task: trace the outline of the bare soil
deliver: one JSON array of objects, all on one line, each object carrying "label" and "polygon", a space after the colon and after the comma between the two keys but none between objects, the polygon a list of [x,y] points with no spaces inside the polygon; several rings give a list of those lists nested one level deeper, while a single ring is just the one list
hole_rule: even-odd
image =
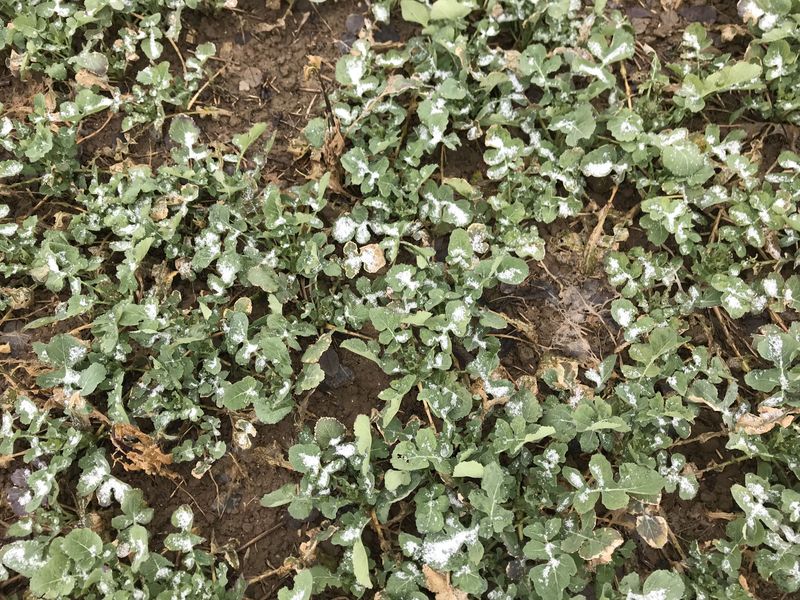
[{"label": "bare soil", "polygon": [[[323,93],[334,87],[333,73],[336,61],[356,38],[348,29],[348,16],[351,31],[353,21],[365,13],[366,6],[352,0],[314,4],[306,0],[299,0],[289,9],[279,1],[247,0],[239,3],[239,10],[218,16],[198,18],[194,14],[189,20],[190,35],[199,43],[212,42],[216,45],[219,59],[211,66],[214,80],[198,97],[197,106],[202,108],[200,125],[210,141],[229,140],[232,133],[248,129],[253,123],[261,121],[268,124],[267,135],[275,134],[276,142],[270,157],[270,171],[278,174],[281,179],[294,181],[302,178],[289,147],[309,119],[319,114],[323,105]],[[304,76],[304,70],[311,56],[322,57],[321,78]]]}]

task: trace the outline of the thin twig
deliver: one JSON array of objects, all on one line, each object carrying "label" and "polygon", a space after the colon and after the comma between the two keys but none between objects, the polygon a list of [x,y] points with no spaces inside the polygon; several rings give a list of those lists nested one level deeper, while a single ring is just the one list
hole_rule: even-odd
[{"label": "thin twig", "polygon": [[190,100],[187,106],[186,110],[189,111],[197,100],[201,94],[227,67],[227,64],[225,64],[216,71],[197,91]]},{"label": "thin twig", "polygon": [[110,122],[117,113],[109,112],[109,115],[101,126],[90,134],[76,140],[76,144],[79,145],[92,138],[101,132]]},{"label": "thin twig", "polygon": [[282,565],[282,566],[265,572],[253,578],[247,580],[248,585],[252,585],[260,582],[273,576],[278,575],[282,576],[287,574],[291,571],[291,567],[286,565]]},{"label": "thin twig", "polygon": [[171,37],[167,36],[168,41],[172,46],[181,64],[184,75],[188,74],[187,73],[187,69],[186,64],[178,47],[175,42]]},{"label": "thin twig", "polygon": [[607,202],[601,209],[598,214],[598,221],[587,241],[583,265],[584,272],[586,272],[590,265],[590,260],[594,254],[594,251],[602,235],[605,221],[618,191],[619,185],[615,184],[612,189],[610,196]]},{"label": "thin twig", "polygon": [[700,470],[694,472],[695,477],[699,477],[710,471],[723,470],[729,466],[742,462],[746,461],[751,459],[752,457],[746,455],[742,455],[737,457],[721,463],[714,463]]},{"label": "thin twig", "polygon": [[[423,400],[423,405],[428,419],[431,427],[434,433],[437,434],[437,429],[433,420],[427,400]],[[417,386],[419,395],[422,391],[422,384],[418,382]]]},{"label": "thin twig", "polygon": [[620,70],[623,80],[626,93],[627,102],[629,110],[633,111],[632,102],[632,94],[630,86],[628,81],[628,77],[627,70],[623,61],[620,65]]},{"label": "thin twig", "polygon": [[356,337],[370,341],[374,341],[374,339],[366,335],[356,332],[351,331],[343,328],[338,327],[332,324],[326,324],[325,328],[332,331],[345,334],[346,335]]},{"label": "thin twig", "polygon": [[237,549],[237,553],[242,552],[268,535],[278,529],[284,525],[284,520],[282,515],[279,520],[276,524],[264,531],[257,535]]},{"label": "thin twig", "polygon": [[730,435],[725,431],[710,431],[691,438],[686,439],[675,442],[669,447],[673,448],[694,443],[703,444],[712,439],[713,439]]}]

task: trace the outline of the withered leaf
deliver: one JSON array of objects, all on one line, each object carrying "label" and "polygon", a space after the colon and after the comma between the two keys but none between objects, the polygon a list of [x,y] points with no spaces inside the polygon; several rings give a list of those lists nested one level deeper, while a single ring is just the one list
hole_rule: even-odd
[{"label": "withered leaf", "polygon": [[464,591],[454,587],[450,584],[448,576],[433,569],[427,565],[423,565],[423,573],[425,577],[425,584],[427,589],[435,594],[435,600],[467,600],[468,596]]},{"label": "withered leaf", "polygon": [[636,523],[636,530],[645,542],[650,546],[657,549],[663,548],[666,544],[668,540],[669,530],[669,526],[665,518],[660,516],[646,515],[637,516]]}]

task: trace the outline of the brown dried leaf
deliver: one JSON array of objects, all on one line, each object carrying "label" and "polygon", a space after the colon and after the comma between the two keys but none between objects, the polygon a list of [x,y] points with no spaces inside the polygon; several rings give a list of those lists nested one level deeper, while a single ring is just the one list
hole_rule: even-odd
[{"label": "brown dried leaf", "polygon": [[366,272],[371,273],[376,273],[382,269],[386,264],[386,262],[383,249],[377,244],[370,244],[363,246],[360,250],[360,255],[362,263]]},{"label": "brown dried leaf", "polygon": [[108,83],[108,78],[104,76],[99,76],[86,69],[80,69],[75,75],[75,82],[80,86],[85,88],[98,87],[105,90],[109,90],[110,86]]},{"label": "brown dried leaf", "polygon": [[303,69],[303,78],[305,82],[309,82],[321,69],[323,58],[317,55],[307,55],[307,63]]},{"label": "brown dried leaf", "polygon": [[338,169],[339,165],[339,160],[345,148],[345,140],[340,130],[338,120],[331,129],[330,127],[326,133],[325,140],[322,151],[322,156],[327,166],[332,169]]},{"label": "brown dried leaf", "polygon": [[663,38],[668,37],[680,26],[680,19],[677,13],[673,10],[666,10],[660,13],[658,26],[654,33],[655,36]]},{"label": "brown dried leaf", "polygon": [[8,343],[1,343],[0,346],[0,354],[10,354],[11,352],[11,345]]},{"label": "brown dried leaf", "polygon": [[111,430],[111,440],[121,458],[119,459],[125,471],[142,471],[149,475],[163,475],[173,478],[177,477],[166,467],[172,463],[172,457],[161,450],[153,438],[133,425],[122,423],[116,423]]},{"label": "brown dried leaf", "polygon": [[669,533],[669,526],[665,518],[659,516],[643,515],[636,518],[636,530],[645,542],[650,546],[657,549],[663,548],[667,544]]},{"label": "brown dried leaf", "polygon": [[[56,111],[57,104],[57,100],[55,94],[52,90],[48,90],[44,95],[46,109],[50,114]],[[58,127],[53,123],[51,123],[51,129],[54,133],[58,131]]]},{"label": "brown dried leaf", "polygon": [[168,263],[163,262],[155,264],[151,270],[151,274],[154,280],[154,287],[158,292],[166,295],[171,291],[174,278],[179,272],[169,269]]},{"label": "brown dried leaf", "polygon": [[54,397],[58,397],[58,393],[61,392],[61,396],[63,399],[63,404],[66,410],[75,414],[84,413],[87,406],[86,400],[77,391],[72,393],[69,397],[64,396],[62,388],[58,388],[54,393]]},{"label": "brown dried leaf", "polygon": [[[471,385],[470,390],[472,394],[481,397],[483,406],[484,413],[488,413],[494,406],[500,405],[504,405],[509,401],[509,397],[505,396],[489,399],[484,387],[484,381],[478,379]],[[504,366],[499,366],[490,375],[489,381],[495,381],[503,379],[514,381]]]},{"label": "brown dried leaf", "polygon": [[744,574],[740,574],[738,578],[739,583],[746,593],[748,597],[752,598],[754,597],[750,589],[749,584]]},{"label": "brown dried leaf", "polygon": [[740,25],[734,24],[726,24],[721,26],[720,30],[721,32],[720,36],[722,41],[729,42],[739,36],[743,36],[747,34],[748,30],[744,27]]},{"label": "brown dried leaf", "polygon": [[7,65],[9,69],[13,76],[18,77],[21,68],[25,61],[26,55],[25,53],[21,54],[17,53],[14,49],[10,49],[10,56],[8,60]]},{"label": "brown dried leaf", "polygon": [[285,21],[285,15],[274,22],[275,23],[270,23],[262,22],[257,24],[254,29],[258,33],[269,33],[276,30],[284,29],[286,24]]},{"label": "brown dried leaf", "polygon": [[277,442],[273,440],[271,446],[258,446],[249,450],[249,454],[257,463],[280,468],[290,471],[294,471],[294,469],[289,461],[285,457],[285,451],[279,446]]},{"label": "brown dried leaf", "polygon": [[578,376],[578,365],[577,361],[561,356],[553,355],[548,355],[543,357],[537,369],[536,376],[547,383],[551,387],[557,390],[565,391],[573,389]]},{"label": "brown dried leaf", "polygon": [[53,227],[55,230],[62,231],[66,229],[68,222],[72,216],[71,214],[63,211],[58,211],[53,215],[54,222]]},{"label": "brown dried leaf", "polygon": [[96,512],[90,512],[85,515],[84,519],[86,524],[91,530],[100,535],[104,533],[106,526],[102,516]]},{"label": "brown dried leaf", "polygon": [[782,410],[777,408],[760,406],[758,415],[747,413],[743,415],[737,420],[736,427],[736,431],[742,431],[750,435],[762,435],[769,432],[777,426],[786,427],[791,425],[798,411],[796,410]]},{"label": "brown dried leaf", "polygon": [[709,24],[716,22],[718,17],[716,9],[712,6],[707,4],[699,4],[701,5],[682,6],[678,12],[685,19],[690,22],[699,22]]},{"label": "brown dried leaf", "polygon": [[526,389],[531,392],[534,396],[538,395],[538,381],[535,376],[525,374],[516,379],[515,384],[518,389]]},{"label": "brown dried leaf", "polygon": [[169,215],[169,211],[168,206],[166,200],[162,198],[163,199],[158,200],[155,205],[151,208],[150,215],[151,219],[157,222],[166,219]]},{"label": "brown dried leaf", "polygon": [[10,287],[0,287],[0,293],[6,296],[11,310],[17,310],[29,307],[33,302],[33,294],[30,289],[23,287],[12,288]]},{"label": "brown dried leaf", "polygon": [[776,260],[779,260],[782,255],[782,251],[779,247],[779,241],[776,232],[770,230],[766,236],[766,240],[765,249],[770,256],[771,257]]},{"label": "brown dried leaf", "polygon": [[435,594],[435,600],[467,600],[468,596],[465,592],[457,588],[452,587],[449,581],[449,575],[438,572],[427,565],[423,565],[423,572],[426,581],[425,584],[427,589]]},{"label": "brown dried leaf", "polygon": [[303,136],[299,136],[290,139],[288,143],[287,149],[292,156],[297,160],[308,154],[311,148]]},{"label": "brown dried leaf", "polygon": [[11,327],[8,331],[0,332],[0,340],[2,340],[2,344],[10,346],[8,354],[14,357],[20,357],[25,355],[30,349],[31,339],[31,335]]}]

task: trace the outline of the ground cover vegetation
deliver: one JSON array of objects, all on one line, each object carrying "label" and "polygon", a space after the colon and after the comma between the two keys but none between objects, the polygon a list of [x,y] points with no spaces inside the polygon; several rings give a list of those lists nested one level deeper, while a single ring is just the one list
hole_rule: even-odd
[{"label": "ground cover vegetation", "polygon": [[[587,598],[642,600],[789,598],[800,590],[800,303],[800,151],[800,1],[744,0],[731,9],[739,23],[709,29],[697,21],[683,29],[667,61],[639,37],[622,5],[572,0],[409,0],[372,2],[340,58],[305,57],[305,80],[322,87],[318,111],[306,120],[290,148],[304,175],[288,181],[271,176],[276,127],[259,121],[213,141],[204,131],[203,99],[213,87],[216,47],[185,35],[187,18],[243,11],[232,0],[0,0],[0,49],[14,81],[41,86],[24,104],[4,95],[0,113],[0,322],[19,322],[2,333],[2,460],[6,527],[0,567],[5,592],[48,598],[258,598],[257,582],[277,576],[280,600],[338,596],[388,599]],[[132,476],[211,483],[212,468],[288,420],[299,425],[286,456],[274,458],[293,478],[262,496],[261,505],[311,525],[294,555],[260,577],[243,578],[237,558],[203,535],[190,504],[174,509],[168,534],[153,531],[154,510]],[[535,281],[544,280],[563,300],[565,285],[546,265],[567,243],[574,272],[608,291],[591,311],[607,341],[564,349],[536,345],[538,324],[513,309]],[[349,424],[331,416],[313,418],[315,394],[347,369],[338,360],[352,354],[377,367],[387,383]],[[157,161],[144,161],[117,139],[111,166],[86,156],[85,143],[111,122],[127,142],[143,132],[163,144]],[[702,517],[717,524],[705,538],[676,535],[676,513],[701,502],[701,492],[721,472],[733,473]],[[379,32],[399,22],[409,34],[382,42]],[[536,361],[522,362],[514,346],[536,348]],[[721,442],[710,459],[699,451],[709,439]],[[574,316],[563,315],[568,328],[582,328]]]}]

